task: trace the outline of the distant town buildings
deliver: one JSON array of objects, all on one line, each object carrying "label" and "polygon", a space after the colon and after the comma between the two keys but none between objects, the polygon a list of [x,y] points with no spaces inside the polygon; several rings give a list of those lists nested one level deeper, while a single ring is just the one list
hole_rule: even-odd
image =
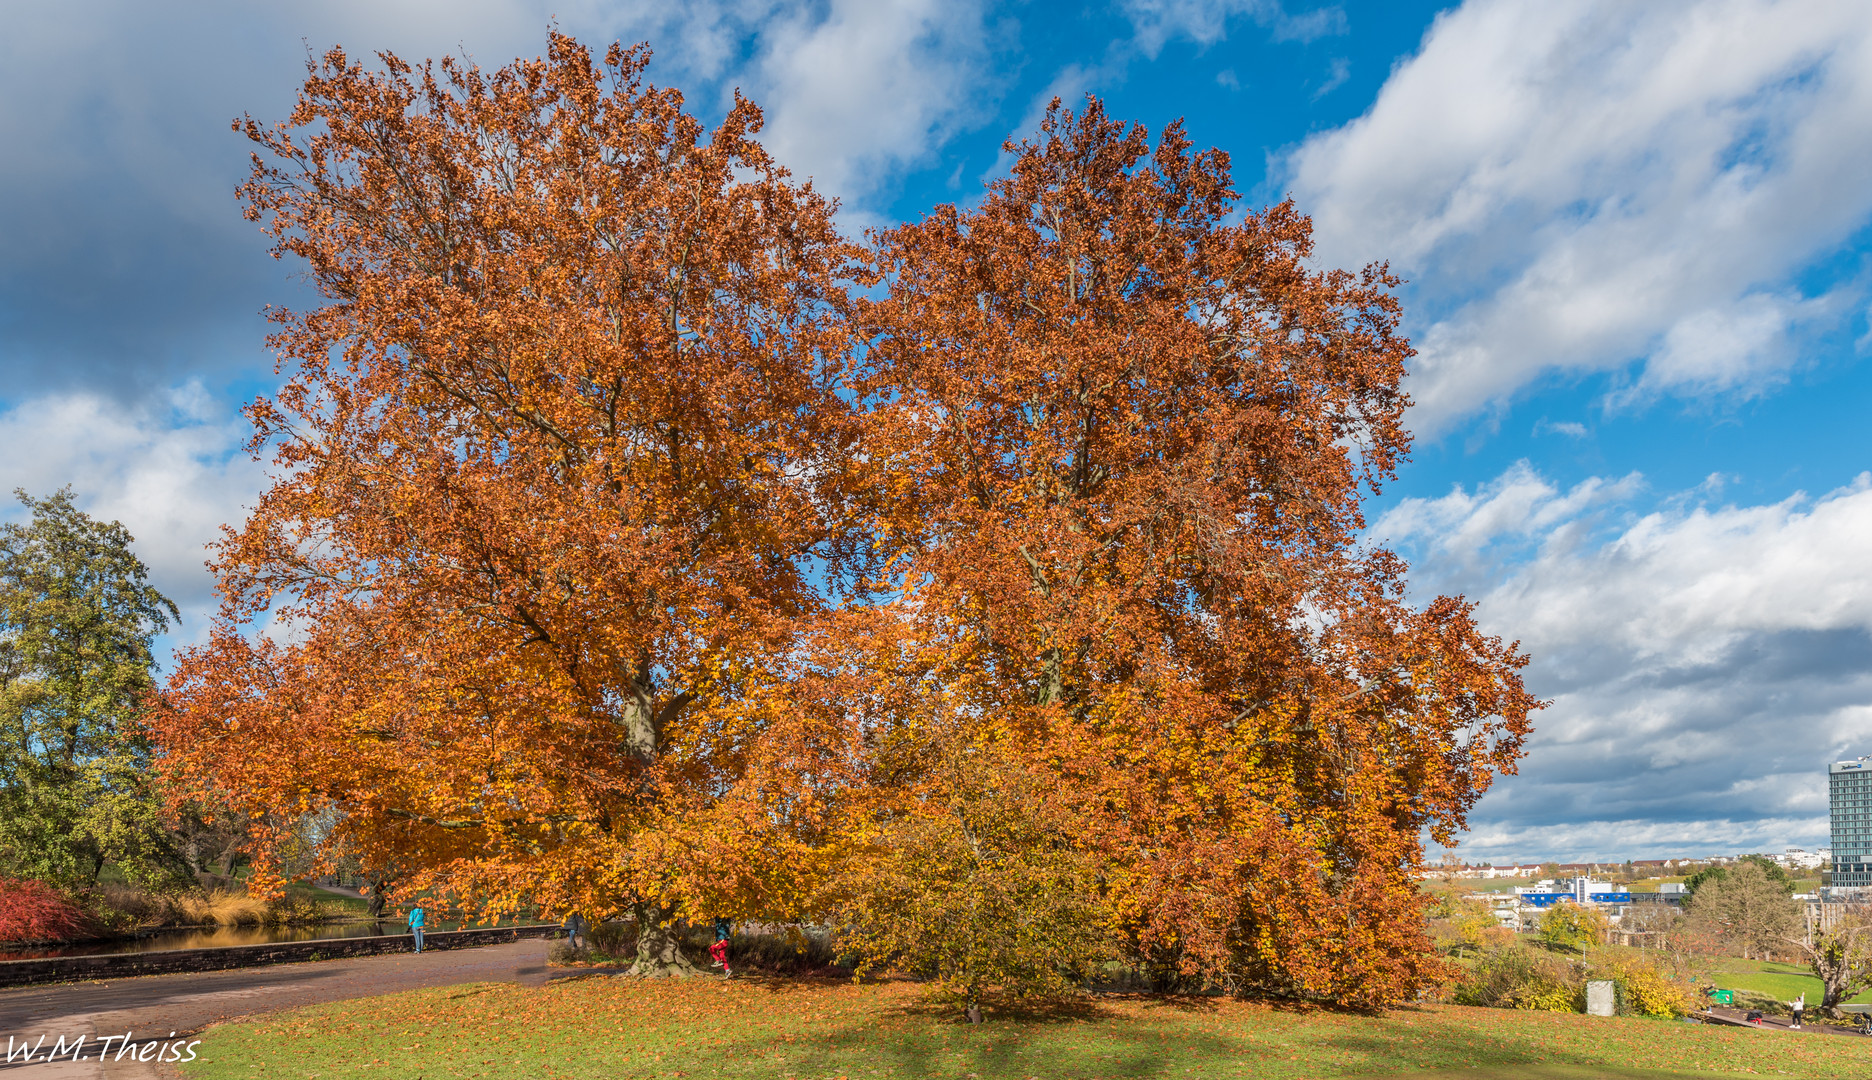
[{"label": "distant town buildings", "polygon": [[1540,878],[1529,885],[1472,893],[1469,898],[1487,902],[1504,925],[1519,929],[1533,924],[1541,912],[1565,902],[1602,908],[1615,925],[1633,905],[1683,905],[1689,889],[1683,881],[1662,881],[1653,889],[1599,880],[1601,874],[1627,883],[1666,878],[1686,878],[1704,868],[1730,866],[1747,857],[1777,864],[1795,878],[1819,873],[1823,885],[1818,893],[1796,892],[1792,898],[1805,903],[1809,928],[1826,925],[1842,911],[1872,895],[1872,756],[1831,763],[1828,768],[1831,846],[1811,850],[1788,846],[1780,854],[1754,853],[1742,855],[1654,859],[1588,863],[1521,863],[1505,865],[1470,865],[1445,852],[1441,863],[1419,867],[1418,876],[1450,881],[1513,878]]},{"label": "distant town buildings", "polygon": [[[1533,863],[1500,865],[1480,864],[1474,865],[1449,859],[1420,867],[1417,872],[1420,879],[1485,880],[1508,878],[1535,878],[1544,871],[1558,874],[1554,881],[1610,875],[1632,880],[1687,876],[1708,867],[1732,865],[1742,858],[1765,860],[1792,872],[1830,871],[1833,865],[1832,848],[1823,847],[1811,850],[1790,846],[1778,855],[1763,852],[1736,855],[1582,863]],[[1667,893],[1680,892],[1681,888],[1667,885],[1660,890]]]}]

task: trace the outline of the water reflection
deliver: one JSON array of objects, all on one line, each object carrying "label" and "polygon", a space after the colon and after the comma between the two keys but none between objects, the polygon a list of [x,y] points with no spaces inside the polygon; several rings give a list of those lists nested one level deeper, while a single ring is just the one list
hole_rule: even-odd
[{"label": "water reflection", "polygon": [[[297,927],[227,927],[167,930],[134,937],[106,941],[29,947],[0,947],[0,961],[72,956],[114,954],[378,936],[408,935],[404,921],[361,921]],[[495,923],[442,920],[431,919],[425,929],[430,933],[455,929],[533,925],[528,920],[505,920]]]}]

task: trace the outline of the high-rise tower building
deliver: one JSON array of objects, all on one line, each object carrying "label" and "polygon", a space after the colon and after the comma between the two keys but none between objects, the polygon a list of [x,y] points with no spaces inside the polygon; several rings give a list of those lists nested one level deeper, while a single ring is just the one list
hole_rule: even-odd
[{"label": "high-rise tower building", "polygon": [[1872,758],[1862,757],[1856,760],[1836,762],[1829,765],[1829,791],[1832,856],[1832,888],[1872,888]]}]

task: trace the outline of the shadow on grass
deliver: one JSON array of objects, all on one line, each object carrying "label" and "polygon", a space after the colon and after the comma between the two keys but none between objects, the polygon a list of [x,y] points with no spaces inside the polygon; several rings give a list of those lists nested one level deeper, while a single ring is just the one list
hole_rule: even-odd
[{"label": "shadow on grass", "polygon": [[1515,1064],[1492,1067],[1468,1067],[1445,1069],[1422,1069],[1405,1072],[1347,1074],[1347,1080],[1625,1080],[1740,1080],[1758,1077],[1757,1073],[1665,1072],[1596,1065]]},{"label": "shadow on grass", "polygon": [[[1136,1028],[1088,1029],[1089,1046],[1035,1045],[1033,1022],[1018,1022],[1003,1013],[979,1026],[965,1024],[885,1039],[874,1030],[850,1029],[820,1037],[791,1055],[787,1070],[809,1075],[845,1073],[855,1056],[900,1075],[919,1077],[972,1075],[1019,1078],[1036,1074],[1110,1077],[1149,1079],[1169,1075],[1164,1034]],[[1186,1066],[1190,1055],[1216,1059],[1239,1056],[1239,1047],[1227,1039],[1194,1032],[1178,1032],[1174,1043]],[[1103,1017],[1089,1016],[1081,1020],[1053,1015],[1040,1024],[1091,1023]]]},{"label": "shadow on grass", "polygon": [[[985,1026],[1000,1023],[1014,1023],[1030,1025],[1048,1025],[1092,1022],[1109,1018],[1112,1014],[1098,1000],[1089,998],[1055,999],[990,998],[983,1003]],[[964,1007],[960,1002],[932,995],[919,1000],[900,1003],[880,1011],[884,1014],[944,1021],[971,1028],[963,1014]]]},{"label": "shadow on grass", "polygon": [[[1323,1035],[1315,1045],[1385,1063],[1344,1074],[1366,1080],[1408,1076],[1415,1080],[1447,1080],[1458,1076],[1470,1080],[1492,1080],[1496,1077],[1535,1080],[1682,1080],[1687,1077],[1709,1080],[1748,1074],[1689,1070],[1656,1070],[1605,1064],[1603,1055],[1557,1049],[1535,1032],[1488,1035],[1494,1046],[1477,1046],[1477,1031],[1441,1026],[1433,1015],[1418,1012],[1420,1027],[1407,1034],[1395,1029],[1367,1036],[1354,1033]],[[1629,1029],[1615,1033],[1641,1039],[1645,1032]],[[1665,1021],[1637,1021],[1664,1029]]]},{"label": "shadow on grass", "polygon": [[[1333,1021],[1330,1025],[1286,1029],[1300,1044],[1256,1037],[1259,1026],[1249,1015],[1218,1030],[1213,1025],[1153,1024],[1148,1016],[1159,1009],[1204,1017],[1220,1009],[1215,999],[1138,995],[1103,995],[1099,998],[996,1008],[980,1027],[957,1022],[954,1003],[928,1000],[898,1004],[873,1016],[913,1021],[899,1025],[868,1023],[803,1036],[785,1046],[783,1071],[828,1076],[852,1070],[854,1059],[908,1076],[1056,1077],[1171,1078],[1224,1066],[1249,1066],[1253,1073],[1292,1078],[1343,1077],[1367,1080],[1612,1080],[1710,1080],[1747,1074],[1681,1069],[1648,1069],[1608,1063],[1642,1059],[1615,1047],[1561,1048],[1542,1030],[1484,1032],[1442,1020],[1433,1012],[1409,1007],[1384,1016],[1304,1002],[1274,1001],[1259,1003],[1268,1013]],[[1666,1024],[1644,1020],[1645,1028],[1623,1026],[1616,1034],[1642,1048],[1648,1035],[1674,1035]]]}]

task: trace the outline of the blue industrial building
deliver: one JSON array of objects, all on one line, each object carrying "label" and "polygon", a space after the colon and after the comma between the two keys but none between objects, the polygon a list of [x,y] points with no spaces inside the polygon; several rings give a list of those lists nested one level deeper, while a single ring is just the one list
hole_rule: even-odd
[{"label": "blue industrial building", "polygon": [[[1537,908],[1547,908],[1561,902],[1580,902],[1573,892],[1550,892],[1536,891],[1522,892],[1517,890],[1517,899]],[[1633,902],[1632,895],[1629,891],[1595,891],[1587,894],[1587,902],[1593,903],[1624,904]]]},{"label": "blue industrial building", "polygon": [[1560,886],[1551,889],[1518,887],[1515,891],[1518,900],[1535,908],[1546,909],[1562,902],[1606,904],[1628,904],[1632,902],[1632,894],[1628,891],[1615,889],[1609,883],[1592,881],[1588,878],[1580,877],[1565,882]]}]

